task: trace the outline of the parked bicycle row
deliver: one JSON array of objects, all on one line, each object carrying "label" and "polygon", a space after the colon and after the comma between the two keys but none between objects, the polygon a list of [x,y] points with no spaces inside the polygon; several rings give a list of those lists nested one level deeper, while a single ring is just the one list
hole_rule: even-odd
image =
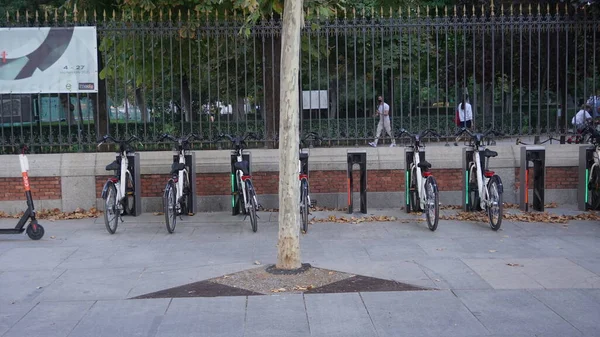
[{"label": "parked bicycle row", "polygon": [[[476,133],[466,128],[461,128],[455,136],[468,136],[467,146],[470,154],[465,172],[466,190],[465,201],[469,211],[487,211],[490,227],[494,230],[498,230],[502,224],[503,202],[503,186],[501,177],[489,168],[490,159],[496,157],[498,153],[487,148],[483,140],[503,135],[492,128],[482,133]],[[437,230],[439,219],[439,191],[436,180],[431,171],[432,165],[424,159],[425,149],[423,139],[429,137],[442,137],[434,130],[424,130],[414,134],[402,128],[397,133],[398,137],[409,137],[412,141],[407,147],[413,158],[407,157],[406,184],[406,211],[411,212],[425,212],[428,228],[433,231]],[[111,141],[118,145],[118,159],[106,166],[106,170],[114,172],[114,176],[108,179],[104,186],[101,194],[105,204],[104,221],[109,233],[114,234],[124,214],[134,215],[136,208],[136,184],[129,159],[135,151],[132,144],[138,140],[135,136],[125,140],[118,140],[106,134],[98,145]],[[189,159],[192,141],[198,137],[193,133],[179,138],[166,134],[159,139],[172,141],[176,146],[176,152],[170,172],[170,177],[166,183],[163,195],[163,207],[166,226],[169,233],[174,232],[178,218],[194,213],[195,207],[194,203],[193,164]],[[248,155],[245,151],[247,139],[258,139],[254,134],[250,133],[243,136],[219,135],[215,142],[227,140],[232,144],[232,207],[235,215],[240,213],[249,218],[252,230],[257,232],[259,217],[257,213],[260,207],[255,186],[253,184]],[[305,234],[308,230],[310,209],[315,205],[310,196],[308,162],[309,153],[302,150],[308,140],[318,141],[322,140],[317,133],[311,132],[301,138],[299,152],[299,174],[301,229]],[[600,133],[591,127],[582,131],[590,135],[595,145],[595,150],[588,174],[589,180],[587,188],[590,192],[585,201],[594,209],[600,206],[600,196],[598,192],[600,184]]]}]

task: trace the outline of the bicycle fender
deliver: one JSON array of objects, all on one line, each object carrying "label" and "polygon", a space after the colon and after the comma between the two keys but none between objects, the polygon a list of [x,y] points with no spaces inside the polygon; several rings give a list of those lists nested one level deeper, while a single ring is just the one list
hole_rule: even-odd
[{"label": "bicycle fender", "polygon": [[107,196],[108,190],[112,184],[113,185],[115,184],[112,181],[108,180],[105,184],[101,193],[101,198],[105,200],[106,200]]},{"label": "bicycle fender", "polygon": [[[172,179],[170,179],[167,183],[164,190],[163,195],[163,200],[167,197],[167,193],[169,185],[172,185],[172,188],[175,189],[176,189],[176,187]],[[176,195],[176,190],[174,192]]]},{"label": "bicycle fender", "polygon": [[497,182],[498,190],[499,193],[503,193],[503,185],[501,179],[498,175],[494,175],[490,180],[488,183],[488,184],[494,180],[498,181]]}]

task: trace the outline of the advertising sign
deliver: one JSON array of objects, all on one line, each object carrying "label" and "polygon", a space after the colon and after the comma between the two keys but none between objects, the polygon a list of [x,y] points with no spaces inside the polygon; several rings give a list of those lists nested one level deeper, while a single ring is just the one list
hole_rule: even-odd
[{"label": "advertising sign", "polygon": [[95,27],[43,27],[41,28],[0,28],[0,94],[18,93],[23,94],[52,93],[96,93],[98,89],[97,46],[97,36]]}]

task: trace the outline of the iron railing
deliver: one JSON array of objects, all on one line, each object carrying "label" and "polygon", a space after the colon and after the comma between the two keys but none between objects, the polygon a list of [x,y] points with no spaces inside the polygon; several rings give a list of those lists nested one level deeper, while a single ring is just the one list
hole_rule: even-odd
[{"label": "iron railing", "polygon": [[[587,98],[600,92],[600,21],[597,15],[562,7],[529,8],[432,8],[400,9],[370,13],[345,11],[332,18],[308,18],[302,31],[301,64],[301,130],[319,132],[333,145],[364,144],[374,136],[377,120],[373,115],[376,110],[376,96],[383,95],[390,106],[393,126],[412,130],[432,128],[449,136],[455,131],[454,117],[458,103],[465,94],[473,107],[475,128],[491,125],[509,135],[558,135],[569,131],[571,118]],[[207,144],[218,133],[256,132],[267,146],[277,145],[279,98],[279,56],[281,23],[271,17],[249,28],[240,14],[190,12],[111,13],[22,14],[2,23],[0,27],[71,26],[97,26],[101,85],[99,94],[66,94],[1,95],[0,152],[9,154],[15,145],[27,143],[38,152],[94,151],[96,139],[107,132],[117,137],[135,134],[146,141],[146,149],[156,148],[156,140],[161,133],[185,134],[191,131],[201,135]],[[23,104],[19,114],[13,113],[15,104]],[[44,108],[40,102],[57,101]]]}]

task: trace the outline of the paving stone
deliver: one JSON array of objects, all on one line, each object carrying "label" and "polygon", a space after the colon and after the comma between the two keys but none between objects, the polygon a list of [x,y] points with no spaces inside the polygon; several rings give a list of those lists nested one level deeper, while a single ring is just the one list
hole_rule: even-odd
[{"label": "paving stone", "polygon": [[544,336],[552,333],[564,336],[578,336],[582,334],[570,324],[525,290],[454,290],[455,294],[488,330],[493,334],[533,334]]},{"label": "paving stone", "polygon": [[38,303],[27,302],[29,303],[17,303],[5,302],[4,300],[0,300],[0,337],[13,326],[19,322],[26,314],[32,310],[32,308]]},{"label": "paving stone", "polygon": [[55,337],[68,336],[94,303],[93,301],[78,301],[76,302],[50,302],[40,303],[36,306],[24,317],[7,332],[3,337],[20,337],[24,336],[33,337],[37,336],[42,337],[51,336]]},{"label": "paving stone", "polygon": [[5,271],[17,270],[21,271],[26,270],[50,270],[55,268],[78,249],[76,247],[21,247],[17,248],[14,248],[0,255],[0,270]]},{"label": "paving stone", "polygon": [[541,289],[545,287],[532,277],[522,272],[521,267],[512,267],[507,265],[507,263],[517,263],[518,259],[505,260],[503,259],[464,259],[463,262],[489,284],[495,289]]},{"label": "paving stone", "polygon": [[55,269],[53,270],[47,270],[33,271],[29,270],[19,271],[8,271],[0,274],[0,306],[7,303],[18,302],[28,302],[37,303],[36,298],[50,285],[60,276],[66,271],[63,269]]},{"label": "paving stone", "polygon": [[[248,297],[248,301],[246,319],[246,328],[244,336],[278,336],[282,335],[291,336],[302,336],[310,334],[303,296],[302,294],[286,294],[284,295],[260,296],[252,296]],[[263,319],[268,316],[272,319]]]},{"label": "paving stone", "polygon": [[100,301],[96,302],[77,326],[73,330],[70,336],[121,336],[125,337],[136,336],[154,336],[160,324],[169,305],[170,299],[155,299],[151,300],[134,300]]},{"label": "paving stone", "polygon": [[589,290],[579,289],[568,289],[564,290],[539,290],[531,291],[534,297],[544,303],[561,317],[572,325],[585,335],[594,336],[600,336],[600,326],[598,319],[600,316],[600,301],[595,299],[593,295],[590,294]]},{"label": "paving stone", "polygon": [[431,280],[432,279],[437,288],[456,289],[491,289],[491,286],[474,271],[459,259],[428,259],[424,260],[417,260],[416,262]]},{"label": "paving stone", "polygon": [[418,292],[371,293],[362,293],[361,295],[379,336],[425,336],[478,336],[489,335],[488,331],[450,291],[420,291]]},{"label": "paving stone", "polygon": [[156,337],[182,337],[209,336],[220,337],[243,336],[245,322],[247,299],[244,297],[223,297],[219,298],[181,298],[173,299],[166,312],[165,316],[156,333]]},{"label": "paving stone", "polygon": [[347,294],[309,294],[305,295],[306,310],[307,310],[311,336],[334,337],[347,337],[351,336],[362,337],[377,336],[376,332],[366,309],[359,294],[357,293],[349,293]]}]

